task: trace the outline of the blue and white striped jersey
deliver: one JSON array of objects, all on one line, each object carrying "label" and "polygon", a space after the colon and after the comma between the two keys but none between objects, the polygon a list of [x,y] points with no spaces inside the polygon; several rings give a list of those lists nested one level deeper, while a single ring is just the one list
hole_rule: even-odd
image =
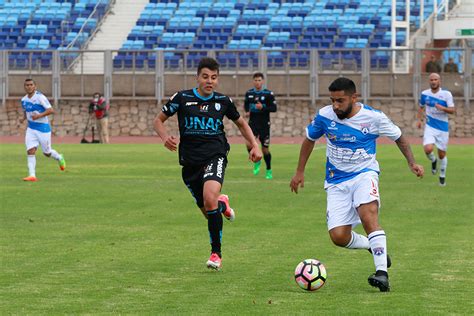
[{"label": "blue and white striped jersey", "polygon": [[49,108],[51,108],[51,105],[47,98],[40,92],[36,91],[34,95],[30,99],[27,94],[21,99],[21,103],[22,107],[25,112],[28,123],[28,127],[34,130],[46,133],[51,132],[51,128],[49,124],[49,121],[47,116],[34,120],[32,118],[33,115],[39,114],[45,112]]},{"label": "blue and white striped jersey", "polygon": [[427,125],[435,129],[446,132],[450,132],[449,131],[448,113],[436,109],[435,104],[437,103],[444,107],[454,107],[454,104],[452,94],[448,90],[444,90],[440,88],[438,92],[434,93],[429,89],[424,90],[421,95],[420,102],[420,107],[426,107],[426,115]]},{"label": "blue and white striped jersey", "polygon": [[326,106],[319,110],[312,123],[307,126],[306,133],[309,140],[315,141],[319,138],[324,135],[327,141],[326,157],[327,155],[325,188],[349,180],[362,173],[370,171],[380,172],[379,166],[376,157],[376,139],[380,136],[386,136],[395,141],[401,136],[401,131],[385,114],[366,105],[358,103],[361,108],[359,112],[351,118],[342,120],[337,117],[333,110],[331,105]]}]

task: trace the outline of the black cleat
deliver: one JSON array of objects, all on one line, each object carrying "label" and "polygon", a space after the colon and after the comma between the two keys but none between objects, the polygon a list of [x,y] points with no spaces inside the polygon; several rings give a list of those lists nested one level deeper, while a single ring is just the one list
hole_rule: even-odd
[{"label": "black cleat", "polygon": [[370,275],[368,279],[368,282],[371,286],[376,287],[382,292],[389,292],[390,288],[388,276],[387,272],[379,270],[374,274]]},{"label": "black cleat", "polygon": [[437,159],[433,162],[432,163],[432,169],[431,171],[434,176],[437,172]]},{"label": "black cleat", "polygon": [[[388,253],[387,255],[387,268],[390,268],[392,264],[391,261],[391,259]],[[372,254],[371,248],[368,248],[368,251]]]},{"label": "black cleat", "polygon": [[442,186],[446,186],[445,178],[443,177],[439,177],[439,185]]}]

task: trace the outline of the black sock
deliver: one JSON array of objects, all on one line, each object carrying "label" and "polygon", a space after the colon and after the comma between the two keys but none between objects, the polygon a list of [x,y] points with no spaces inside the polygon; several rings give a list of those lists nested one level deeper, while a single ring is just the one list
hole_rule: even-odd
[{"label": "black sock", "polygon": [[218,208],[217,210],[221,213],[225,212],[226,208],[226,204],[222,201],[218,201]]},{"label": "black sock", "polygon": [[210,236],[211,242],[211,251],[218,254],[220,257],[221,253],[221,239],[223,223],[222,216],[220,210],[220,206],[219,208],[207,212],[208,216],[208,228]]},{"label": "black sock", "polygon": [[264,159],[266,164],[266,168],[267,170],[271,170],[271,153],[267,153],[269,154],[264,154]]}]

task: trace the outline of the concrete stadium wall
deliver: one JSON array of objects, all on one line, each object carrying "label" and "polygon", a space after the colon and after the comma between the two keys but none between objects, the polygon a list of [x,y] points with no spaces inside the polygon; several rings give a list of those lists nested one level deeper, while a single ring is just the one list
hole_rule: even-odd
[{"label": "concrete stadium wall", "polygon": [[[148,136],[155,135],[153,128],[153,120],[162,107],[154,100],[137,100],[115,99],[111,103],[109,124],[111,136]],[[272,114],[272,136],[281,136],[288,137],[305,135],[305,128],[319,108],[320,108],[329,102],[325,100],[319,100],[316,106],[312,106],[309,101],[278,98],[278,112]],[[79,136],[83,133],[88,117],[88,100],[72,99],[61,101],[55,109],[56,113],[50,117],[53,133],[58,136]],[[386,113],[403,131],[406,136],[420,136],[422,132],[415,127],[417,106],[413,100],[371,100],[369,105]],[[23,135],[26,124],[20,124],[19,119],[23,114],[18,100],[8,100],[6,106],[0,106],[0,135],[4,136],[13,135]],[[474,113],[466,108],[461,102],[457,102],[457,114],[450,119],[450,132],[452,137],[474,137]],[[178,135],[176,117],[172,117],[166,124],[172,134]],[[227,136],[233,136],[238,133],[237,128],[230,122],[225,122]],[[243,113],[243,103],[241,99],[236,99],[235,101],[241,114]]]}]

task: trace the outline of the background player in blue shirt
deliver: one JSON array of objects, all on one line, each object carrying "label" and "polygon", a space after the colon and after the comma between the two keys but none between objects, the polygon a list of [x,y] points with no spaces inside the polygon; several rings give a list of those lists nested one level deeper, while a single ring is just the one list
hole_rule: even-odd
[{"label": "background player in blue shirt", "polygon": [[28,124],[25,136],[25,143],[27,151],[27,162],[29,175],[22,180],[27,181],[34,182],[38,181],[36,174],[36,152],[39,145],[41,145],[43,153],[46,157],[51,157],[58,161],[60,170],[64,171],[66,167],[65,158],[51,147],[51,128],[49,123],[48,116],[55,113],[49,101],[41,92],[37,91],[34,79],[26,79],[24,83],[24,87],[26,94],[21,100],[21,105],[25,115],[19,120],[22,124],[26,119]]},{"label": "background player in blue shirt", "polygon": [[[290,183],[291,190],[298,194],[298,188],[304,186],[304,172],[306,164],[311,154],[316,140],[324,135],[327,142],[326,157],[327,155],[325,189],[327,193],[327,222],[330,238],[336,245],[352,249],[368,249],[373,255],[376,273],[369,276],[368,280],[370,285],[377,287],[382,291],[390,291],[387,269],[392,263],[387,255],[386,235],[378,220],[378,214],[380,201],[378,183],[379,166],[376,157],[376,139],[380,136],[386,136],[395,141],[408,163],[410,170],[419,177],[423,176],[423,167],[416,163],[409,145],[399,128],[388,119],[385,114],[366,105],[357,102],[356,88],[354,82],[346,78],[337,78],[329,87],[332,104],[322,108],[307,129],[307,136],[302,145],[296,172]],[[368,237],[355,233],[352,228],[361,222]]]},{"label": "background player in blue shirt", "polygon": [[235,215],[234,210],[230,208],[228,196],[220,193],[224,181],[225,169],[227,165],[227,155],[230,149],[224,130],[224,117],[230,119],[239,129],[248,144],[252,144],[249,153],[250,161],[257,162],[262,158],[262,154],[249,126],[238,112],[231,98],[214,91],[218,83],[219,71],[219,65],[215,59],[205,57],[198,64],[197,77],[198,87],[190,90],[186,90],[175,93],[163,107],[161,112],[154,121],[154,128],[163,141],[165,147],[171,151],[176,151],[178,146],[178,139],[168,134],[164,122],[173,115],[177,113],[180,134],[179,145],[179,162],[182,167],[182,179],[195,199],[197,205],[208,221],[208,228],[211,239],[211,255],[206,264],[208,268],[219,270],[222,266],[221,243],[223,221],[221,213],[229,220],[233,222]]}]

